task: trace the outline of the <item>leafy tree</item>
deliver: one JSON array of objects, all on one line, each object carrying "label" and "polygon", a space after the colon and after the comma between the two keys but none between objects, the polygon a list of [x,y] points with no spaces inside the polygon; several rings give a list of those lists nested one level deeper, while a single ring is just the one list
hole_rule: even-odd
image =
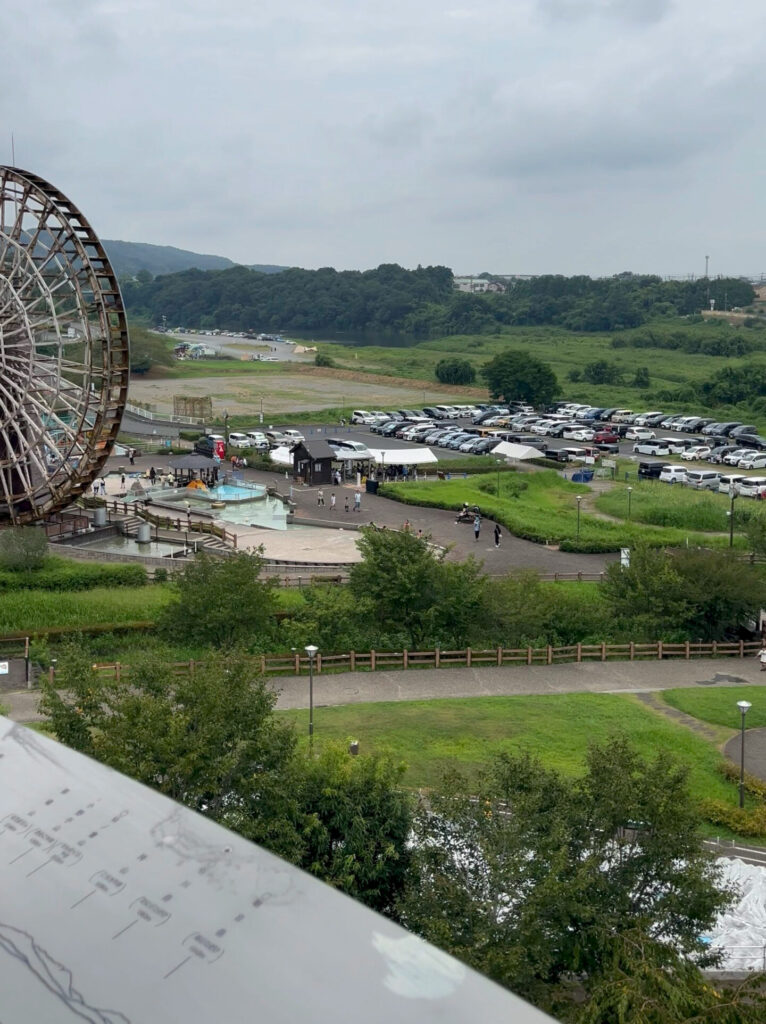
[{"label": "leafy tree", "polygon": [[584,380],[590,383],[597,384],[620,384],[622,381],[622,372],[619,366],[606,360],[602,359],[585,364],[583,368],[582,375]]},{"label": "leafy tree", "polygon": [[273,715],[276,694],[256,672],[254,658],[232,653],[198,665],[193,673],[179,674],[175,666],[152,657],[136,657],[130,667],[129,684],[98,676],[79,645],[63,649],[57,669],[57,690],[44,681],[41,705],[58,739],[259,843],[374,908],[391,912],[402,889],[409,863],[410,799],[400,788],[403,767],[382,756],[357,756],[332,745],[313,760],[297,751],[294,727]]},{"label": "leafy tree", "polygon": [[[620,736],[590,750],[584,777],[575,780],[561,776],[526,754],[498,756],[478,787],[455,775],[415,813],[413,874],[400,907],[405,925],[494,979],[567,1020],[607,1024],[632,1024],[687,1020],[680,1011],[713,1003],[704,993],[698,967],[716,960],[700,938],[733,896],[720,882],[720,869],[698,841],[698,818],[688,791],[688,772],[665,753],[647,762]],[[662,1017],[659,989],[682,986],[671,1001],[674,1014]],[[654,996],[654,1007],[643,1017],[647,991]],[[620,984],[626,998],[619,1002]]]},{"label": "leafy tree", "polygon": [[436,377],[441,383],[457,385],[469,385],[474,383],[476,376],[475,369],[469,361],[456,358],[441,359],[436,365],[435,370]]},{"label": "leafy tree", "polygon": [[323,351],[318,351],[315,357],[315,365],[319,367],[324,367],[331,368],[335,366],[335,362],[330,355]]},{"label": "leafy tree", "polygon": [[648,367],[640,367],[636,369],[632,384],[634,387],[644,389],[650,386],[651,381]]},{"label": "leafy tree", "polygon": [[307,870],[377,910],[392,915],[395,911],[396,900],[403,890],[410,862],[409,844],[412,814],[410,797],[400,788],[405,766],[378,755],[353,757],[340,745],[330,744],[314,759],[307,759],[299,778],[300,832],[302,843],[299,863]]},{"label": "leafy tree", "polygon": [[43,565],[48,549],[47,537],[44,529],[40,527],[10,527],[0,532],[0,567],[14,571],[21,571],[38,569]]},{"label": "leafy tree", "polygon": [[130,340],[130,368],[132,373],[145,373],[153,366],[170,366],[174,360],[164,335],[153,334],[144,328],[132,325],[129,332]]},{"label": "leafy tree", "polygon": [[264,649],[274,630],[274,616],[276,609],[273,581],[259,578],[263,562],[260,555],[242,552],[218,559],[201,552],[173,578],[179,598],[167,608],[159,622],[160,631],[173,640],[191,642],[219,647],[241,643],[253,649]]},{"label": "leafy tree", "polygon": [[753,514],[747,518],[745,526],[745,532],[752,552],[756,555],[762,555],[766,554],[766,515],[762,514]]},{"label": "leafy tree", "polygon": [[600,588],[619,627],[633,638],[650,639],[701,638],[705,640],[720,639],[738,630],[746,620],[757,617],[758,610],[766,600],[766,585],[758,573],[749,569],[727,552],[682,549],[672,552],[637,545],[631,553],[631,566],[623,569],[617,562],[609,565]]},{"label": "leafy tree", "polygon": [[357,600],[367,602],[373,618],[381,630],[406,635],[411,648],[435,640],[462,642],[476,629],[485,581],[477,561],[470,559],[459,565],[444,562],[445,552],[436,552],[427,541],[407,532],[382,531],[366,528],[358,544],[363,560],[353,566],[350,572],[350,590]]},{"label": "leafy tree", "polygon": [[558,390],[558,384],[555,375],[549,366],[524,351],[518,350],[507,350],[494,358],[482,368],[481,373],[488,385],[492,397],[502,399],[506,401],[521,400],[536,406],[546,405],[554,398]]}]

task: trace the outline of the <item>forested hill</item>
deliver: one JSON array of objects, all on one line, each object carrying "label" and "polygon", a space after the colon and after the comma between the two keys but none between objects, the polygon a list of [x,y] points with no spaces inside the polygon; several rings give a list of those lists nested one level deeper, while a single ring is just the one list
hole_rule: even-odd
[{"label": "forested hill", "polygon": [[221,271],[191,270],[150,280],[128,282],[123,289],[128,311],[155,324],[165,315],[169,324],[203,329],[258,330],[391,330],[426,336],[493,331],[504,326],[556,325],[575,331],[609,331],[638,326],[656,316],[694,314],[708,307],[708,290],[718,309],[750,306],[755,296],[750,284],[737,278],[693,281],[664,281],[657,276],[624,274],[609,278],[569,277],[547,275],[509,282],[504,293],[471,294],[453,291],[453,273],[446,267],[420,267],[411,271],[389,263],[369,272],[289,269],[279,274],[264,274],[240,266]]},{"label": "forested hill", "polygon": [[[202,270],[221,270],[236,267],[235,263],[228,258],[214,255],[201,254],[173,247],[105,239],[103,243],[118,278],[131,277],[142,272],[155,276],[161,274],[172,274],[194,268]],[[255,265],[251,268],[266,273],[277,273],[286,268],[276,265]]]}]

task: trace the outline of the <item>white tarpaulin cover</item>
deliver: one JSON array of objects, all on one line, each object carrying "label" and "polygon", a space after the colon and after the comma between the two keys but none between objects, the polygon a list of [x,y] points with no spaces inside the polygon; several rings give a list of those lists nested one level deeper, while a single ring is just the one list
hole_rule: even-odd
[{"label": "white tarpaulin cover", "polygon": [[293,461],[291,449],[285,446],[274,448],[270,453],[271,461],[279,465],[289,466],[293,466]]},{"label": "white tarpaulin cover", "polygon": [[501,455],[509,459],[518,460],[525,460],[542,456],[540,450],[526,445],[517,444],[505,441],[501,441],[492,451],[492,455]]},{"label": "white tarpaulin cover", "polygon": [[398,449],[370,449],[371,456],[375,462],[381,465],[416,465],[432,463],[437,463],[438,459],[431,449],[426,447]]},{"label": "white tarpaulin cover", "polygon": [[710,940],[711,947],[726,950],[726,956],[721,965],[722,969],[735,970],[763,970],[766,953],[766,868],[746,863],[738,859],[725,859],[721,861],[723,869],[723,881],[736,884],[740,895],[728,912],[722,914],[707,936]]}]

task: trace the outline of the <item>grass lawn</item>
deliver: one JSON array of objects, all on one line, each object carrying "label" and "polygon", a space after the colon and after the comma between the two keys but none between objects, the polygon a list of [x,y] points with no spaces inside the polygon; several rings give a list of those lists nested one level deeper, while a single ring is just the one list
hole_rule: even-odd
[{"label": "grass lawn", "polygon": [[133,621],[155,621],[160,611],[173,599],[173,590],[169,585],[154,584],[140,587],[96,588],[87,591],[69,592],[31,590],[11,592],[2,595],[0,602],[0,634],[22,631],[33,632],[50,627],[70,627],[74,630],[92,625],[121,624]]},{"label": "grass lawn", "polygon": [[[622,731],[648,756],[668,749],[691,768],[691,788],[695,797],[711,797],[735,804],[738,791],[715,770],[722,757],[715,746],[685,728],[659,716],[628,695],[578,694],[522,697],[494,697],[353,705],[331,708],[315,707],[315,742],[358,739],[364,752],[386,751],[407,764],[406,784],[413,787],[437,786],[445,769],[455,763],[473,779],[491,756],[502,751],[531,751],[547,765],[573,775],[581,770],[589,743],[603,741]],[[309,727],[307,710],[279,712],[295,723],[304,738]],[[315,698],[321,702],[321,677]]]},{"label": "grass lawn", "polygon": [[666,703],[706,722],[724,727],[734,731],[741,727],[741,717],[736,703],[741,700],[748,700],[753,706],[747,711],[746,722],[747,728],[759,728],[766,727],[766,686],[751,685],[716,689],[678,689],[663,691],[662,696]]},{"label": "grass lawn", "polygon": [[[706,491],[700,492],[681,486],[655,482],[640,481],[633,485],[631,496],[631,517],[633,521],[656,526],[727,533],[729,528],[727,512],[731,509],[728,495]],[[595,506],[599,511],[623,519],[627,516],[627,501],[628,495],[625,484],[618,482],[613,488],[596,497]],[[745,521],[761,512],[760,502],[741,500],[735,501],[735,530],[741,529]]]},{"label": "grass lawn", "polygon": [[[654,544],[675,546],[685,544],[723,547],[728,545],[728,534],[717,535],[691,532],[689,528],[649,527],[637,522],[613,522],[600,519],[581,510],[578,537],[578,516],[576,496],[589,493],[590,487],[565,480],[553,469],[536,472],[476,475],[467,479],[387,484],[381,485],[380,494],[414,505],[458,509],[465,503],[478,506],[484,515],[499,520],[513,535],[539,542],[565,543],[568,550],[612,551],[631,546],[641,539]],[[744,540],[735,538],[737,546],[744,546]],[[499,498],[497,493],[498,479],[500,486]]]}]

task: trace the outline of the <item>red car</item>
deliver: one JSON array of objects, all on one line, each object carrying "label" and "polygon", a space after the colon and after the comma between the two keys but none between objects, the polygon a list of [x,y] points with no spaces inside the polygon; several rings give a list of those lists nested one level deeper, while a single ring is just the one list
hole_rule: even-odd
[{"label": "red car", "polygon": [[593,443],[617,443],[620,439],[617,434],[610,430],[601,430],[596,432],[593,438]]}]

